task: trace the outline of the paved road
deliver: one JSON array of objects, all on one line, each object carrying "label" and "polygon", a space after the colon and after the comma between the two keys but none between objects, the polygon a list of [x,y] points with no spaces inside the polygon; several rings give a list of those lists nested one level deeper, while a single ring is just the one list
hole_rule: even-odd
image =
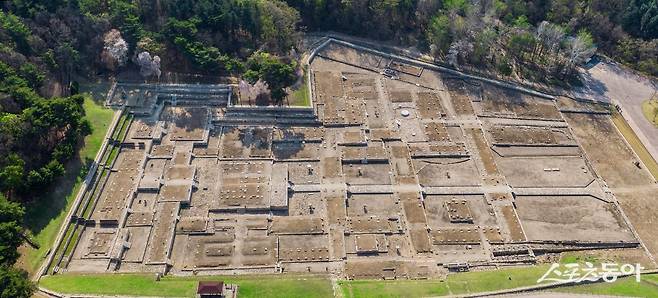
[{"label": "paved road", "polygon": [[609,102],[619,105],[622,111],[624,117],[653,157],[658,161],[658,128],[653,125],[643,116],[641,106],[642,102],[652,97],[658,90],[658,86],[647,79],[639,76],[614,63],[608,62],[601,62],[589,69],[582,72],[585,79],[585,87],[575,93],[576,96],[600,101]]}]

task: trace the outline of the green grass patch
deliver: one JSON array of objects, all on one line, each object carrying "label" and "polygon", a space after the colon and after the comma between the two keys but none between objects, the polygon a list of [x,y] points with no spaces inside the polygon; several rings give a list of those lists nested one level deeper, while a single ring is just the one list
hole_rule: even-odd
[{"label": "green grass patch", "polygon": [[[339,284],[344,297],[364,298],[369,297],[420,297],[469,294],[536,285],[536,281],[549,269],[550,265],[542,265],[533,267],[503,269],[499,270],[450,274],[445,281],[432,280],[420,281],[390,281],[372,280],[340,281]],[[646,297],[658,297],[658,275],[642,275],[642,283],[637,283],[634,278],[624,278],[612,283],[601,283],[564,287],[550,290],[568,293]],[[582,263],[586,261],[594,263],[599,261],[594,258],[590,258],[574,255],[568,255],[562,258],[561,263]]]},{"label": "green grass patch", "polygon": [[75,230],[73,236],[72,234],[71,240],[68,245],[67,245],[65,250],[64,253],[65,256],[69,256],[73,251],[73,250],[77,244],[83,230],[83,229],[82,225],[77,225],[77,223],[74,227]]},{"label": "green grass patch", "polygon": [[115,146],[114,145],[111,149],[106,161],[105,165],[107,166],[111,166],[113,162],[116,158],[118,155],[119,151],[119,147]]},{"label": "green grass patch", "polygon": [[573,252],[569,253],[564,253],[560,259],[560,263],[565,264],[572,264],[574,263],[583,264],[586,262],[593,263],[591,264],[597,265],[601,263],[601,262],[597,257],[593,256],[583,255],[582,253],[578,252]]},{"label": "green grass patch", "polygon": [[151,296],[174,297],[188,297],[194,294],[195,285],[193,281],[177,280],[168,280],[156,281],[154,275],[121,274],[109,275],[83,275],[61,274],[63,275],[45,276],[40,281],[40,285],[46,288],[57,292],[66,293],[108,295],[136,295]]},{"label": "green grass patch", "polygon": [[567,293],[587,294],[596,295],[631,296],[634,297],[658,297],[658,275],[643,275],[641,278],[641,282],[636,282],[635,277],[631,277],[623,278],[611,283],[603,282],[592,284],[588,284],[552,289],[552,291]]},{"label": "green grass patch", "polygon": [[[90,122],[93,130],[92,134],[85,137],[84,144],[77,157],[66,164],[66,174],[53,184],[52,189],[44,192],[44,196],[40,198],[33,203],[26,206],[25,224],[33,239],[40,246],[38,249],[28,248],[21,248],[22,257],[18,265],[31,273],[35,272],[52,246],[58,231],[81,185],[89,165],[102,145],[104,137],[113,117],[113,110],[105,108],[87,97],[84,102],[86,117]],[[44,208],[43,202],[48,202],[48,207]]]},{"label": "green grass patch", "polygon": [[119,120],[118,124],[119,128],[114,131],[112,136],[112,140],[123,141],[124,138],[130,125],[133,115],[129,114],[123,114]]},{"label": "green grass patch", "polygon": [[539,278],[549,269],[550,265],[539,265],[539,266],[516,268],[503,269],[492,271],[469,272],[449,275],[447,281],[451,294],[462,294],[483,292],[514,288],[519,287],[536,285]]},{"label": "green grass patch", "polygon": [[342,291],[343,297],[360,297],[364,298],[369,297],[414,297],[443,296],[449,294],[449,290],[445,281],[433,280],[409,281],[404,280],[396,281],[366,280],[358,280],[354,281],[342,281],[338,282]]},{"label": "green grass patch", "polygon": [[105,135],[112,120],[114,113],[114,111],[103,106],[89,99],[85,99],[84,106],[86,114],[86,118],[90,121],[93,131],[90,135],[86,137],[84,145],[81,149],[80,154],[83,158],[90,160],[94,159],[97,152],[100,148],[104,140]]},{"label": "green grass patch", "polygon": [[658,274],[652,274],[650,275],[642,275],[642,280],[645,280],[651,282],[658,283]]},{"label": "green grass patch", "polygon": [[658,99],[651,99],[643,102],[641,106],[644,117],[645,116],[646,120],[653,124],[653,125],[658,127]]},{"label": "green grass patch", "polygon": [[84,206],[81,206],[82,210],[78,216],[87,219],[91,215],[92,207],[95,202],[95,198],[100,190],[99,184],[101,184],[103,179],[108,175],[109,171],[104,168],[97,172],[96,177],[92,183],[93,187],[90,194],[89,194],[84,202]]},{"label": "green grass patch", "polygon": [[465,294],[492,291],[527,286],[536,285],[537,280],[549,269],[549,264],[530,267],[514,268],[486,271],[449,274],[445,281],[433,280],[409,281],[390,281],[372,280],[340,281],[339,284],[344,297],[418,297]]},{"label": "green grass patch", "polygon": [[309,93],[308,74],[308,70],[304,69],[303,83],[296,89],[290,90],[292,91],[288,96],[288,101],[291,106],[296,106],[311,107],[311,101]]},{"label": "green grass patch", "polygon": [[331,284],[328,278],[324,276],[272,275],[238,276],[232,276],[164,277],[159,281],[155,280],[154,275],[142,274],[101,274],[91,275],[63,274],[62,275],[48,276],[41,279],[40,286],[57,292],[64,293],[107,295],[126,295],[172,297],[194,297],[198,280],[222,280],[227,283],[233,283],[239,286],[239,297],[253,297],[257,298],[272,297],[333,297],[333,292]]}]

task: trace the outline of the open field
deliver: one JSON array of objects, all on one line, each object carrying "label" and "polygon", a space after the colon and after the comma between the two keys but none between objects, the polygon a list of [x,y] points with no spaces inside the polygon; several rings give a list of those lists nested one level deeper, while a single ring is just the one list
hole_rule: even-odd
[{"label": "open field", "polygon": [[[194,296],[197,280],[222,280],[227,283],[234,283],[240,286],[239,293],[240,297],[334,297],[330,282],[327,277],[317,276],[258,275],[252,276],[164,277],[157,282],[153,275],[137,274],[109,274],[87,275],[68,274],[44,277],[39,286],[61,293],[77,293],[103,295],[130,295],[147,296],[190,297]],[[534,267],[506,269],[494,271],[472,272],[449,275],[447,280],[403,281],[371,281],[367,280],[347,281],[339,281],[340,288],[344,297],[413,297],[436,296],[472,293],[533,285],[540,276],[547,270],[548,265]]]},{"label": "open field", "polygon": [[618,280],[612,283],[599,283],[574,286],[551,289],[552,292],[557,292],[579,294],[602,295],[641,297],[658,297],[658,275],[642,275],[640,283],[637,283],[634,277],[629,277]]},{"label": "open field", "polygon": [[[338,281],[344,297],[421,297],[469,294],[536,285],[536,281],[547,271],[550,265],[541,265],[536,267],[501,269],[493,271],[472,272],[451,274],[444,280],[402,281],[376,281],[370,280]],[[637,284],[633,278],[624,278],[612,283],[602,283],[564,287],[547,290],[553,292],[604,295],[611,295],[645,297],[654,297],[658,291],[658,275],[643,275],[641,284]],[[598,265],[603,261],[611,261],[590,257],[583,257],[578,253],[566,254],[559,262],[564,263],[578,263],[591,262]]]},{"label": "open field", "polygon": [[70,293],[104,295],[154,296],[165,297],[194,297],[196,293],[196,287],[199,280],[222,280],[226,283],[232,283],[239,285],[239,297],[253,297],[257,298],[274,297],[333,297],[333,291],[329,279],[322,276],[255,275],[249,276],[214,276],[182,277],[163,277],[160,281],[156,281],[154,275],[142,274],[100,274],[96,275],[59,275],[46,277],[41,280],[40,285],[50,290],[62,293]]},{"label": "open field", "polygon": [[450,293],[445,281],[384,281],[362,280],[356,281],[340,281],[339,283],[343,297],[349,298],[366,297],[412,297],[435,296],[444,296]]},{"label": "open field", "polygon": [[[102,274],[86,275],[71,274],[44,277],[39,285],[55,292],[103,295],[124,295],[178,297],[193,297],[198,280],[222,280],[228,283],[234,283],[240,286],[239,297],[334,297],[328,277],[316,275],[305,276],[285,275],[218,276],[176,277],[164,277],[158,282],[153,275],[143,274]],[[502,269],[491,271],[460,273],[448,275],[447,280],[395,281],[368,280],[338,281],[342,297],[419,297],[467,294],[535,285],[538,278],[549,268],[548,264],[534,267]],[[642,275],[642,283],[636,284],[633,278],[623,278],[612,284],[604,283],[564,287],[550,290],[551,292],[648,297],[657,294],[658,275]],[[561,259],[561,263],[587,262],[599,263],[597,258],[581,258],[569,255]]]},{"label": "open field", "polygon": [[375,281],[369,280],[339,281],[340,288],[344,297],[362,298],[363,297],[418,297],[452,295],[466,294],[535,285],[537,280],[542,276],[549,267],[547,264],[542,266],[522,268],[503,269],[492,271],[471,272],[452,274],[448,275],[446,280],[404,281]]},{"label": "open field", "polygon": [[26,207],[25,222],[35,242],[40,245],[39,249],[23,247],[21,253],[20,266],[31,273],[35,271],[51,248],[59,228],[64,220],[65,216],[75,197],[87,172],[89,164],[94,158],[101,146],[105,135],[113,116],[113,110],[105,108],[100,104],[87,97],[84,102],[86,117],[91,122],[92,133],[85,138],[84,145],[79,152],[79,156],[66,165],[66,173],[47,196],[39,200],[52,202],[49,208],[33,205]]}]

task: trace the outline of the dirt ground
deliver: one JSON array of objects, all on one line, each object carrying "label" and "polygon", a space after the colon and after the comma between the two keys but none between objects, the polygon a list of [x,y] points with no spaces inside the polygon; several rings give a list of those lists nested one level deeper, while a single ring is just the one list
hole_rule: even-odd
[{"label": "dirt ground", "polygon": [[[92,214],[71,258],[69,271],[161,272],[165,267],[174,274],[234,274],[294,271],[333,273],[343,278],[410,279],[440,277],[449,270],[448,264],[493,265],[502,262],[531,264],[538,260],[526,250],[548,246],[557,251],[585,248],[574,244],[587,242],[590,248],[630,246],[627,258],[640,259],[637,242],[622,214],[626,215],[650,251],[658,254],[658,238],[654,235],[657,187],[646,171],[634,164],[635,157],[606,115],[585,114],[599,109],[563,99],[550,100],[477,82],[443,78],[446,74],[377,53],[331,43],[314,58],[309,67],[316,119],[304,122],[291,110],[256,110],[246,116],[232,115],[228,106],[208,106],[203,101],[174,105],[166,100],[149,115],[141,107],[135,117],[108,176],[96,183],[101,195],[94,198]],[[579,113],[560,112],[577,109]]]},{"label": "dirt ground", "polygon": [[527,196],[516,197],[517,212],[529,240],[550,240],[600,241],[633,241],[634,238],[630,230],[626,225],[620,215],[614,208],[613,204],[604,202],[593,197],[571,197],[567,196],[553,197],[545,196],[541,197]]},{"label": "dirt ground", "polygon": [[617,131],[610,119],[609,115],[594,115],[570,113],[565,113],[565,118],[569,124],[588,157],[593,164],[598,174],[601,175],[610,187],[626,187],[648,185],[652,184],[652,179],[647,171],[640,168],[634,164],[637,159],[622,137]]}]

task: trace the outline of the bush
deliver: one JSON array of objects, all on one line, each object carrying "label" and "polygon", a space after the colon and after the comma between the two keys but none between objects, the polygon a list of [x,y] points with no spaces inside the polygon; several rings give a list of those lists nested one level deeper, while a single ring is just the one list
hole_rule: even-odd
[{"label": "bush", "polygon": [[7,266],[0,266],[0,298],[26,298],[31,297],[35,290],[35,286],[28,280],[28,275],[25,271]]}]

